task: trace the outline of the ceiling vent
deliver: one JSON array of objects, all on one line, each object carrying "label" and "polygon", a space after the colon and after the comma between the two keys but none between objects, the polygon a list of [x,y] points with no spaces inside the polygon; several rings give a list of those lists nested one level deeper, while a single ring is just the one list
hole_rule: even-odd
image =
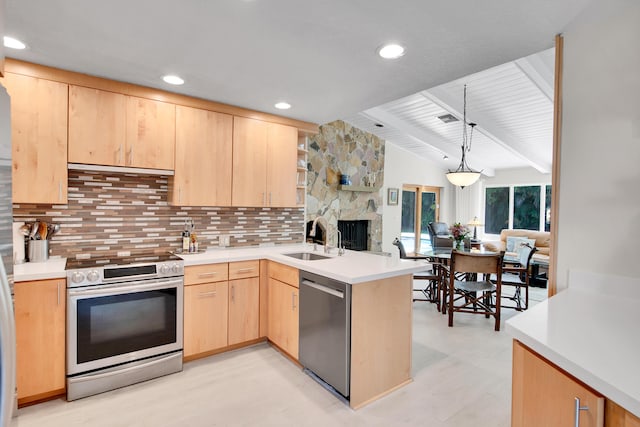
[{"label": "ceiling vent", "polygon": [[445,123],[448,123],[460,121],[457,118],[451,114],[446,114],[444,115],[438,116],[438,120],[439,119]]}]

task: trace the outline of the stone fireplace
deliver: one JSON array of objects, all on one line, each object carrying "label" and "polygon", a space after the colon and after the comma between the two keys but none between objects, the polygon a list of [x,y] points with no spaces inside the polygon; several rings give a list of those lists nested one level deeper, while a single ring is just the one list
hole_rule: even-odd
[{"label": "stone fireplace", "polygon": [[[308,146],[307,202],[306,221],[312,221],[319,216],[323,216],[329,226],[326,232],[328,245],[337,246],[338,221],[365,221],[368,226],[368,237],[367,250],[381,251],[382,227],[382,189],[384,178],[384,161],[385,141],[372,134],[365,132],[342,121],[336,121],[320,126],[318,134],[310,138]],[[342,174],[350,176],[351,186],[338,185]]]}]

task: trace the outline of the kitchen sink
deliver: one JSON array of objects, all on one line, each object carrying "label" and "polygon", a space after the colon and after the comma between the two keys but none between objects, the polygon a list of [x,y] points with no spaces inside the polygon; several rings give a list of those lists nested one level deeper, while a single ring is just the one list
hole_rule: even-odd
[{"label": "kitchen sink", "polygon": [[296,253],[292,253],[284,254],[283,255],[302,260],[317,260],[326,259],[330,258],[330,257],[308,252],[300,252]]}]

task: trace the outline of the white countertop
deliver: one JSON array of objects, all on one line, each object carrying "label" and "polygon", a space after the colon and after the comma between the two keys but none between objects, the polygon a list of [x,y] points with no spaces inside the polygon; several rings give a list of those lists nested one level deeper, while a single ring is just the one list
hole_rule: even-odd
[{"label": "white countertop", "polygon": [[516,316],[506,322],[506,330],[515,338],[556,365],[635,415],[640,417],[640,372],[638,365],[640,358],[640,334],[635,329],[640,323],[639,298],[635,295],[638,287],[626,288],[632,292],[620,292],[611,289],[616,285],[610,282],[606,290],[571,285],[568,289]]},{"label": "white countertop", "polygon": [[65,270],[67,258],[53,257],[44,262],[30,262],[14,265],[14,282],[19,282],[37,280],[42,280],[60,278],[66,278],[66,272]]},{"label": "white countertop", "polygon": [[[320,245],[316,254],[330,257],[328,259],[308,261],[302,260],[283,255],[287,253],[304,252],[313,252],[313,246],[305,244],[296,245],[282,245],[263,247],[213,249],[202,253],[179,255],[184,261],[185,266],[214,263],[267,259],[347,283],[354,284],[419,272],[428,268],[426,261],[401,260],[397,257],[390,257],[354,251],[348,251],[342,256],[337,256],[337,249],[333,249],[331,254],[324,254]],[[14,265],[14,282],[60,278],[66,278],[66,258],[52,258],[47,261],[39,263],[27,263]]]},{"label": "white countertop", "polygon": [[325,276],[345,283],[354,284],[419,272],[428,268],[425,261],[402,260],[396,257],[383,256],[353,251],[348,251],[342,256],[337,256],[337,249],[333,249],[331,254],[327,255],[323,253],[322,247],[318,246],[317,254],[331,257],[328,259],[304,261],[284,255],[288,253],[303,252],[313,252],[313,245],[299,244],[295,245],[282,245],[266,247],[215,249],[202,253],[186,255],[179,255],[185,262],[185,266],[213,263],[261,259],[271,260],[313,273]]}]

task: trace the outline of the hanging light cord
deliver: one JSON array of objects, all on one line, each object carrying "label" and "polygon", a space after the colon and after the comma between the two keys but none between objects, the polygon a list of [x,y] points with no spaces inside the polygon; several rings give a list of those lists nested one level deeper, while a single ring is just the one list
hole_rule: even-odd
[{"label": "hanging light cord", "polygon": [[[470,152],[473,133],[476,123],[467,123],[466,116],[467,92],[467,86],[465,83],[464,87],[463,106],[463,133],[462,137],[463,141],[462,146],[462,155],[460,164],[456,170],[456,172],[465,171],[472,171],[466,163],[466,153]],[[471,131],[468,133],[467,129],[467,125],[471,127]]]}]

